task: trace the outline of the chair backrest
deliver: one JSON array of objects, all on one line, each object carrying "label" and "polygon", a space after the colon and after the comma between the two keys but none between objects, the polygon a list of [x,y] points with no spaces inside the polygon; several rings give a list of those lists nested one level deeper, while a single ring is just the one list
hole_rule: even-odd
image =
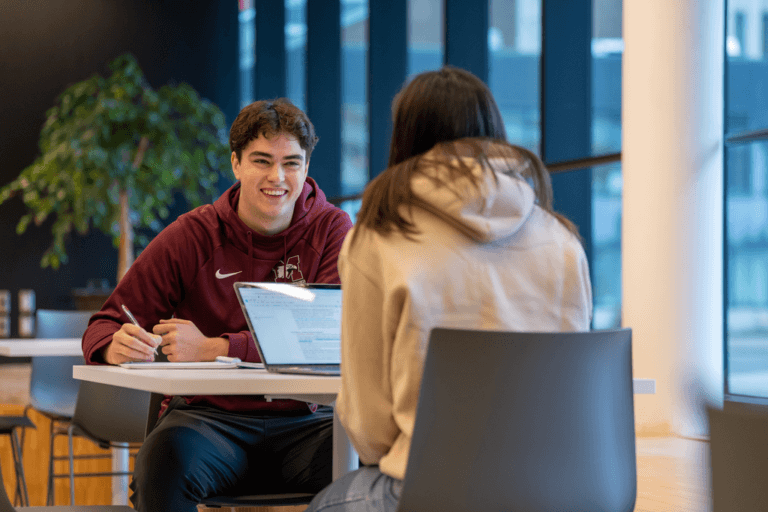
[{"label": "chair backrest", "polygon": [[41,338],[64,338],[81,337],[86,329],[89,321],[95,311],[75,311],[53,310],[40,309],[36,311],[36,337]]},{"label": "chair backrest", "polygon": [[[30,382],[30,405],[37,410],[49,414],[62,417],[72,417],[79,387],[79,381],[72,378],[72,366],[84,364],[84,358],[80,356],[55,356],[53,357],[36,357],[32,359],[32,368]],[[41,309],[36,311],[36,330],[38,338],[76,338],[82,336],[94,311],[66,311]]]},{"label": "chair backrest", "polygon": [[563,510],[629,512],[634,508],[637,487],[630,329],[576,333],[523,333],[436,329],[430,335],[407,470],[398,510],[405,512],[440,510],[446,512],[481,510],[485,512]]},{"label": "chair backrest", "polygon": [[85,432],[91,438],[105,444],[110,442],[117,443],[138,443],[143,442],[147,425],[147,415],[150,405],[150,392],[91,382],[82,380],[72,421],[73,425]]},{"label": "chair backrest", "polygon": [[768,488],[765,483],[768,473],[768,414],[758,411],[724,410],[709,408],[708,413],[710,436],[710,454],[713,512],[741,512],[765,510],[768,499]]}]

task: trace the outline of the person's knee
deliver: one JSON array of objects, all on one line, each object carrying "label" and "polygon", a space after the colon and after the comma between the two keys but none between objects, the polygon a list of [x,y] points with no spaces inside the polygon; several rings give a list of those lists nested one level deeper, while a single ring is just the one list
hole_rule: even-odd
[{"label": "person's knee", "polygon": [[[377,466],[365,466],[343,475],[317,494],[305,512],[349,512],[374,510],[383,512],[396,510],[399,497],[399,490],[401,482],[382,474]],[[396,486],[397,491],[393,492]]]},{"label": "person's knee", "polygon": [[180,426],[155,430],[142,445],[136,457],[133,480],[130,488],[135,492],[130,498],[138,510],[156,511],[163,510],[192,510],[206,494],[207,481],[200,483],[201,478],[205,481],[205,475],[200,476],[199,456],[195,447],[200,445],[200,434],[189,428]]},{"label": "person's knee", "polygon": [[195,469],[195,458],[196,434],[193,430],[186,427],[175,426],[170,428],[158,429],[149,436],[142,445],[136,457],[134,473],[139,485],[144,481],[152,481],[179,482],[185,480],[187,475]]},{"label": "person's knee", "polygon": [[283,478],[290,488],[298,489],[304,492],[317,493],[331,483],[332,479],[333,438],[332,433],[332,423],[327,425],[319,424],[314,426],[312,434],[307,436],[289,451],[283,462]]}]

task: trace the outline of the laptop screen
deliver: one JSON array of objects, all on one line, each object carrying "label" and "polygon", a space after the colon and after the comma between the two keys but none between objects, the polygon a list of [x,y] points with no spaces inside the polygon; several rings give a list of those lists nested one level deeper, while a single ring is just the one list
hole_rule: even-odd
[{"label": "laptop screen", "polygon": [[282,283],[237,283],[235,287],[248,322],[266,365],[303,364],[340,364],[340,353],[341,291],[339,285],[310,285],[305,287]]}]

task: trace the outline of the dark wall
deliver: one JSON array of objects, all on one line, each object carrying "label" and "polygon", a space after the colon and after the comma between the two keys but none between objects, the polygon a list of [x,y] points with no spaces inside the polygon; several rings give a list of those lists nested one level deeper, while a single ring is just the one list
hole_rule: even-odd
[{"label": "dark wall", "polygon": [[[229,126],[239,110],[237,1],[83,0],[47,0],[43,2],[12,0],[0,4],[0,186],[9,183],[39,155],[37,145],[46,110],[54,105],[56,97],[69,85],[99,72],[105,74],[108,62],[127,51],[134,53],[152,86],[158,87],[170,82],[188,82],[204,97],[216,103],[225,113]],[[95,231],[83,236],[72,235],[68,245],[69,262],[57,271],[40,268],[39,262],[50,242],[50,224],[31,228],[22,236],[16,236],[15,227],[24,210],[22,200],[16,198],[0,206],[0,288],[12,292],[12,336],[16,335],[17,295],[19,289],[30,288],[36,292],[38,308],[73,308],[71,289],[85,286],[89,279],[108,279],[111,285],[115,284],[117,254],[109,238]],[[171,215],[182,213],[180,206]]]}]

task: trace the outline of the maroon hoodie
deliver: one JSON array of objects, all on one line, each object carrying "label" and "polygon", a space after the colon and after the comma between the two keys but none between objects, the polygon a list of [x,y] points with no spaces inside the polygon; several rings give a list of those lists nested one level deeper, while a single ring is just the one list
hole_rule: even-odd
[{"label": "maroon hoodie", "polygon": [[[338,283],[337,259],[344,238],[353,225],[348,214],[329,203],[314,180],[308,176],[295,206],[290,226],[282,232],[271,236],[261,235],[244,224],[237,214],[241,182],[236,183],[212,204],[202,206],[182,215],[155,237],[133,264],[100,310],[91,319],[81,343],[87,364],[104,364],[101,349],[111,342],[113,333],[128,321],[120,306],[124,303],[142,326],[149,330],[162,319],[176,318],[191,320],[206,337],[227,337],[230,343],[228,356],[254,362],[261,361],[233,287],[235,281],[279,282]],[[268,402],[257,396],[242,395],[188,397],[187,402],[206,404],[230,411],[277,410],[307,410],[306,403],[289,400],[275,400]]]}]

